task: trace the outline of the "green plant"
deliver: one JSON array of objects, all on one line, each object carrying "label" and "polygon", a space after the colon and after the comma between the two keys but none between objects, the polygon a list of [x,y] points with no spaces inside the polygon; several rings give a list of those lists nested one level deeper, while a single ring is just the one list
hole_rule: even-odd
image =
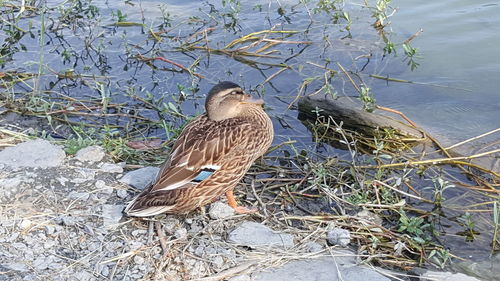
[{"label": "green plant", "polygon": [[116,22],[125,22],[127,18],[127,14],[125,14],[120,10],[119,9],[115,12],[117,13],[113,12],[112,11],[112,16],[117,18]]},{"label": "green plant", "polygon": [[458,219],[461,225],[465,226],[465,231],[457,233],[457,234],[466,236],[466,241],[473,241],[475,237],[476,233],[477,235],[479,233],[474,230],[475,223],[474,223],[472,215],[468,212],[464,214]]},{"label": "green plant", "polygon": [[359,93],[360,94],[359,99],[362,101],[363,105],[363,109],[369,112],[372,112],[375,108],[376,106],[375,101],[376,103],[375,99],[372,94],[370,88],[363,86],[361,86]]},{"label": "green plant", "polygon": [[424,244],[425,242],[429,241],[428,233],[427,233],[431,226],[424,222],[424,218],[420,217],[408,217],[404,211],[401,211],[400,214],[398,231],[403,232],[411,236],[414,241],[420,244]]},{"label": "green plant", "polygon": [[437,207],[441,207],[443,202],[446,198],[444,196],[444,191],[448,189],[448,188],[455,187],[455,185],[450,183],[442,178],[443,177],[436,177],[432,179],[433,185],[432,187],[427,187],[423,188],[423,190],[427,190],[431,189],[433,192],[434,203]]},{"label": "green plant", "polygon": [[375,18],[376,22],[376,27],[380,27],[382,28],[386,26],[387,25],[386,20],[390,17],[388,16],[387,11],[389,7],[389,5],[392,0],[377,0],[377,1],[374,7],[370,7],[372,10],[372,17]]},{"label": "green plant", "polygon": [[436,264],[439,268],[444,269],[444,268],[446,265],[451,259],[451,257],[449,251],[445,249],[433,249],[429,254],[428,259]]},{"label": "green plant", "polygon": [[404,57],[403,61],[407,61],[407,65],[409,65],[412,71],[418,67],[419,65],[420,64],[416,62],[416,59],[419,58],[417,49],[411,46],[409,42],[405,42],[404,44],[403,42],[403,48],[405,55],[405,59]]}]

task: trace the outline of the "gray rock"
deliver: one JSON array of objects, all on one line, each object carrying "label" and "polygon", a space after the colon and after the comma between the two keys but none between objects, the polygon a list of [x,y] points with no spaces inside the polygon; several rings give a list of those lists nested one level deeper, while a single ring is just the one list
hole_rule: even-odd
[{"label": "gray rock", "polygon": [[327,233],[327,238],[328,242],[332,245],[338,245],[344,247],[345,247],[350,243],[350,239],[351,239],[349,231],[341,228],[336,228],[329,230]]},{"label": "gray rock", "polygon": [[243,274],[244,275],[238,275],[230,278],[226,281],[252,281],[251,277],[247,275]]},{"label": "gray rock", "polygon": [[228,205],[221,202],[216,202],[210,205],[209,213],[210,218],[215,219],[221,219],[233,216],[235,212],[233,208]]},{"label": "gray rock", "polygon": [[[1,264],[0,266],[3,267],[4,267],[10,270],[21,272],[27,272],[29,271],[25,263],[11,262],[13,263],[9,263]],[[0,279],[1,281],[1,277]]]},{"label": "gray rock", "polygon": [[87,201],[89,198],[90,194],[87,192],[81,192],[71,191],[67,196],[68,199],[73,200],[78,200]]},{"label": "gray rock", "polygon": [[[340,279],[338,275],[340,267],[344,266],[341,258],[323,257],[322,258],[305,260],[292,261],[280,267],[270,269],[265,271],[253,273],[251,276],[253,281],[287,281],[291,280],[298,281],[336,281],[340,280],[357,281],[362,281],[364,280],[344,279]],[[365,279],[368,280],[373,281],[375,280]]]},{"label": "gray rock", "polygon": [[120,165],[112,163],[104,163],[100,168],[100,169],[102,172],[111,173],[123,173],[123,167]]},{"label": "gray rock", "polygon": [[350,252],[333,253],[348,256],[337,256],[335,257],[327,256],[315,259],[293,261],[280,267],[253,273],[251,277],[253,281],[287,281],[289,280],[300,281],[363,281],[367,280],[372,281],[389,281],[390,279],[369,268],[354,265],[354,259],[348,255],[355,255]]},{"label": "gray rock", "polygon": [[146,167],[129,172],[122,177],[119,181],[126,184],[133,186],[135,188],[142,190],[150,186],[155,179],[160,169],[156,167]]},{"label": "gray rock", "polygon": [[500,276],[500,266],[498,266],[500,263],[500,253],[495,254],[492,258],[481,261],[475,261],[477,262],[469,261],[459,262],[452,265],[452,266],[456,271],[465,273],[470,276],[474,276],[486,280],[498,280],[498,276]]},{"label": "gray rock", "polygon": [[51,263],[51,259],[49,257],[39,256],[41,257],[37,257],[33,262],[33,267],[38,270],[44,270],[48,268],[50,263]]},{"label": "gray rock", "polygon": [[75,225],[77,221],[75,217],[69,216],[63,216],[61,217],[62,223],[66,226],[71,226]]},{"label": "gray rock", "polygon": [[353,281],[357,280],[361,281],[365,280],[376,281],[390,281],[390,279],[381,274],[380,273],[369,268],[364,267],[360,266],[352,266],[354,267],[349,267],[341,269],[340,273],[342,278],[339,280],[353,280]]},{"label": "gray rock", "polygon": [[289,234],[276,233],[266,226],[255,222],[248,221],[244,221],[235,229],[229,233],[228,238],[229,242],[253,248],[262,247],[272,247],[289,248],[294,247],[293,236]]},{"label": "gray rock", "polygon": [[94,275],[86,271],[78,271],[73,274],[73,278],[75,278],[71,280],[85,281],[90,280],[95,280]]},{"label": "gray rock", "polygon": [[104,150],[102,147],[95,145],[91,146],[89,146],[81,149],[76,153],[75,158],[83,162],[97,162],[102,160],[105,155]]},{"label": "gray rock", "polygon": [[115,205],[106,204],[102,205],[102,215],[104,227],[111,228],[115,227],[118,222],[119,222],[123,215],[123,210],[125,206],[123,205]]},{"label": "gray rock", "polygon": [[0,163],[14,168],[21,167],[38,167],[42,168],[60,166],[62,163],[66,155],[63,149],[45,140],[37,139],[18,144],[13,147],[8,147],[1,151],[0,152]]},{"label": "gray rock", "polygon": [[428,271],[421,275],[421,276],[420,280],[424,281],[425,280],[430,280],[428,279],[439,281],[480,281],[479,279],[461,273],[441,272],[432,271]]}]

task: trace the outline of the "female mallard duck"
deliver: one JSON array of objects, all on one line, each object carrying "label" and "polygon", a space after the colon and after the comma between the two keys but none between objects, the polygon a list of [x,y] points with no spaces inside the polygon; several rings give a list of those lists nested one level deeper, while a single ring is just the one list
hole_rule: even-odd
[{"label": "female mallard duck", "polygon": [[169,160],[164,163],[154,183],[140,194],[126,207],[125,212],[130,216],[144,217],[165,213],[186,213],[206,204],[225,193],[230,206],[240,213],[244,213],[254,211],[244,207],[238,206],[233,196],[233,189],[242,178],[255,160],[266,152],[271,144],[274,135],[272,123],[269,117],[262,108],[263,100],[253,98],[242,90],[237,84],[226,81],[218,84],[209,91],[205,104],[206,112],[192,121],[184,128],[173,147]]}]

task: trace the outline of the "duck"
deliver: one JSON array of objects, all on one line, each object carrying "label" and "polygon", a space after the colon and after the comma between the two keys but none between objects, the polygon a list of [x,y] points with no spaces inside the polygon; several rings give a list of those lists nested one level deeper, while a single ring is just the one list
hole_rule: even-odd
[{"label": "duck", "polygon": [[162,165],[156,178],[150,186],[143,191],[128,204],[124,211],[128,216],[137,217],[147,217],[163,214],[185,214],[214,201],[225,194],[229,205],[239,214],[256,212],[256,208],[239,206],[234,196],[233,191],[255,161],[266,153],[273,141],[274,133],[272,122],[269,116],[263,109],[264,100],[248,95],[238,84],[228,81],[224,81],[213,86],[206,96],[204,113],[194,119],[185,126],[172,147],[168,160]]}]

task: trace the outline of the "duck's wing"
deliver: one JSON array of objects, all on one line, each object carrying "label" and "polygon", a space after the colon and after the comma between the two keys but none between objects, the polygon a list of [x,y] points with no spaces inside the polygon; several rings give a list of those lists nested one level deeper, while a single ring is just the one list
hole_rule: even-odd
[{"label": "duck's wing", "polygon": [[183,131],[172,149],[171,159],[163,165],[157,178],[149,193],[178,189],[196,184],[206,179],[221,168],[221,160],[234,149],[241,147],[240,142],[245,142],[244,133],[252,129],[252,125],[245,122],[226,124],[222,123],[217,126],[208,129],[193,122],[186,127]]}]

